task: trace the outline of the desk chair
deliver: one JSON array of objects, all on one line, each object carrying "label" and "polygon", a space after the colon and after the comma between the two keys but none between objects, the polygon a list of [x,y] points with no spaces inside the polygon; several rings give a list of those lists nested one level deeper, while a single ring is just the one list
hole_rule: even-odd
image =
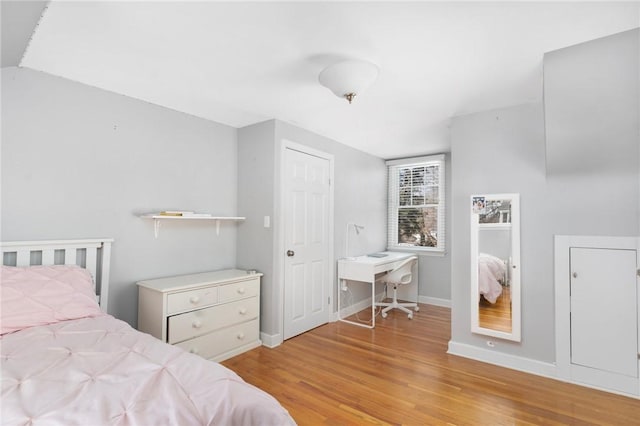
[{"label": "desk chair", "polygon": [[408,314],[409,319],[413,319],[413,312],[406,308],[413,308],[417,312],[419,308],[416,303],[399,303],[397,299],[397,290],[399,285],[406,285],[411,283],[412,279],[412,269],[417,261],[417,257],[414,256],[407,259],[400,263],[396,268],[382,276],[379,280],[386,283],[388,288],[389,284],[393,286],[393,298],[392,302],[376,302],[374,305],[384,307],[381,313],[382,318],[386,318],[388,311],[395,308],[399,309]]}]

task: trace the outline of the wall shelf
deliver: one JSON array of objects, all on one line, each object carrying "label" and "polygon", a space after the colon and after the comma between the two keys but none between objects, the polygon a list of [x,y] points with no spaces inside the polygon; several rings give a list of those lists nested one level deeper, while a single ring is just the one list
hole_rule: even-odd
[{"label": "wall shelf", "polygon": [[155,238],[158,238],[159,234],[160,225],[162,221],[173,221],[196,220],[215,221],[216,229],[216,235],[219,235],[221,221],[241,221],[247,219],[244,217],[218,216],[192,215],[175,216],[156,214],[146,214],[138,216],[143,219],[150,219],[154,221],[154,232]]}]

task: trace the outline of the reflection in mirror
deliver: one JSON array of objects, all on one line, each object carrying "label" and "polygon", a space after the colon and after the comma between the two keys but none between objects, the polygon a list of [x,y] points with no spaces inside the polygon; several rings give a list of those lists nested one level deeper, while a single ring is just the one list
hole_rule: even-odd
[{"label": "reflection in mirror", "polygon": [[511,340],[520,341],[520,286],[519,243],[519,194],[494,194],[472,196],[471,223],[471,248],[472,332]]}]

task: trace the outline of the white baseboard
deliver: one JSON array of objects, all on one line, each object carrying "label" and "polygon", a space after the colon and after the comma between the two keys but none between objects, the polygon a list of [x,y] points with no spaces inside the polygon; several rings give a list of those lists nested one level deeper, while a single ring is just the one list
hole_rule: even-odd
[{"label": "white baseboard", "polygon": [[267,347],[270,348],[274,348],[282,344],[283,340],[282,335],[278,334],[272,335],[267,334],[263,332],[260,332],[260,340],[262,341],[262,345]]},{"label": "white baseboard", "polygon": [[450,341],[449,342],[447,353],[499,366],[516,370],[549,378],[557,379],[556,365],[552,363],[548,363],[494,351],[466,344]]},{"label": "white baseboard", "polygon": [[635,387],[628,389],[628,392],[594,385],[571,378],[559,377],[556,365],[552,363],[547,363],[502,353],[495,352],[490,350],[470,345],[450,341],[447,353],[495,365],[545,377],[568,383],[633,398],[640,399]]},{"label": "white baseboard", "polygon": [[[371,306],[369,297],[355,304],[346,307],[341,310],[342,318],[345,318]],[[418,296],[418,303],[426,304],[443,307],[451,308],[451,301],[447,299],[443,299],[425,296]],[[338,312],[334,312],[332,317],[332,321],[338,321]],[[380,299],[383,293],[379,293],[381,294],[376,295],[376,300]]]},{"label": "white baseboard", "polygon": [[451,300],[431,297],[425,296],[419,296],[418,301],[420,303],[443,307],[451,308]]}]

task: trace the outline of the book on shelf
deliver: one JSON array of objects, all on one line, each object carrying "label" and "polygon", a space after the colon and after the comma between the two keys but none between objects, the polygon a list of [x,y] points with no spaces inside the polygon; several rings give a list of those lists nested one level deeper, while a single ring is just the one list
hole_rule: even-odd
[{"label": "book on shelf", "polygon": [[160,216],[177,217],[201,218],[213,217],[212,216],[212,215],[208,213],[198,213],[191,211],[163,211],[159,213]]},{"label": "book on shelf", "polygon": [[169,210],[167,211],[163,211],[159,212],[160,217],[161,216],[176,216],[180,217],[181,216],[185,216],[194,214],[194,212],[190,211],[181,211]]}]

